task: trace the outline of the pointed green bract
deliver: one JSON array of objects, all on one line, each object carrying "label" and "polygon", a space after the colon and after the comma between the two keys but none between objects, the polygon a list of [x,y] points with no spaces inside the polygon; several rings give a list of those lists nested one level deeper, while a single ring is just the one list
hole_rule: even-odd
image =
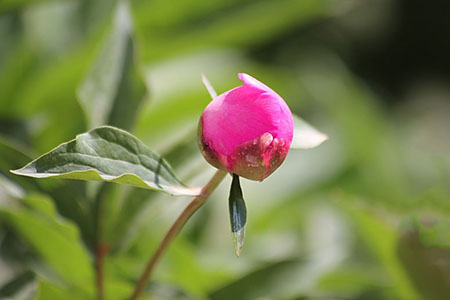
[{"label": "pointed green bract", "polygon": [[239,176],[233,173],[233,178],[229,198],[229,207],[231,228],[237,256],[239,257],[243,246],[245,234],[245,227],[247,218],[247,214],[245,202],[243,198],[242,190],[240,184]]},{"label": "pointed green bract", "polygon": [[176,177],[168,163],[160,156],[153,152],[138,139],[129,133],[114,127],[105,126],[96,128],[86,133],[79,135],[73,140],[62,144],[18,170],[10,171],[15,174],[37,178],[47,178],[52,177],[72,179],[117,182],[143,188],[161,191],[174,195],[187,195],[194,196],[200,194],[200,189],[187,187]]},{"label": "pointed green bract", "polygon": [[294,136],[291,145],[290,149],[310,149],[318,146],[328,139],[327,135],[319,131],[315,128],[299,117],[293,114],[294,124]]}]

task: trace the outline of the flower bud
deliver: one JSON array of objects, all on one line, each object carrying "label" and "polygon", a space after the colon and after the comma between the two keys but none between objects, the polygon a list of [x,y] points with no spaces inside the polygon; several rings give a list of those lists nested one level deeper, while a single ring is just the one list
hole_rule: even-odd
[{"label": "flower bud", "polygon": [[282,98],[270,88],[249,75],[241,73],[237,76],[243,81],[244,85],[228,91],[216,97],[206,108],[201,117],[198,130],[198,140],[202,154],[209,164],[248,179],[261,181],[267,177],[279,167],[287,156],[293,136],[293,118],[290,109]]}]

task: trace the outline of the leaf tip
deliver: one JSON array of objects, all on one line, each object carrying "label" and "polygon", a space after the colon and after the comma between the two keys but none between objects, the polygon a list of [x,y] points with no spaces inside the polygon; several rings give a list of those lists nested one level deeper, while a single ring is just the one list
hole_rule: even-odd
[{"label": "leaf tip", "polygon": [[328,135],[321,132],[320,133],[317,139],[317,146],[318,146],[323,143],[329,139],[329,136]]},{"label": "leaf tip", "polygon": [[22,175],[20,171],[22,169],[16,169],[14,170],[9,170],[10,173],[17,175]]},{"label": "leaf tip", "polygon": [[330,138],[325,134],[315,128],[296,115],[293,115],[294,123],[294,134],[293,139],[291,145],[291,149],[311,149],[316,147],[320,145],[324,142]]}]

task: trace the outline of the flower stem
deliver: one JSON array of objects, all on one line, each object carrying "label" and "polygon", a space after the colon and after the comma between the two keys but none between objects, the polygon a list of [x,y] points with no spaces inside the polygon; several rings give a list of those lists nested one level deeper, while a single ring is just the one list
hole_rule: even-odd
[{"label": "flower stem", "polygon": [[222,170],[217,170],[213,177],[210,180],[202,189],[200,195],[193,199],[186,208],[185,208],[172,225],[160,243],[156,251],[150,259],[141,275],[133,293],[129,300],[136,300],[143,290],[149,279],[156,264],[168,246],[181,230],[190,217],[202,206],[224,178],[227,173]]},{"label": "flower stem", "polygon": [[97,247],[96,254],[96,274],[97,296],[97,300],[104,300],[104,264],[105,256],[107,252],[107,247],[101,241]]},{"label": "flower stem", "polygon": [[102,186],[102,189],[98,192],[95,203],[95,219],[96,223],[95,250],[95,261],[96,281],[97,295],[96,300],[104,300],[104,264],[105,256],[107,253],[107,248],[103,241],[104,229],[103,219],[104,199],[102,194],[104,191],[105,186]]}]

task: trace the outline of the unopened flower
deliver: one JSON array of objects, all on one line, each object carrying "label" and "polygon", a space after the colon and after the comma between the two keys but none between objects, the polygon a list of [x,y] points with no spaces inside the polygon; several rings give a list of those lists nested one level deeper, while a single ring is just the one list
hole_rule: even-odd
[{"label": "unopened flower", "polygon": [[237,76],[243,81],[244,85],[233,89],[218,96],[208,105],[201,116],[198,134],[198,139],[202,154],[209,163],[215,167],[248,179],[262,181],[279,167],[287,156],[293,136],[293,119],[291,111],[283,99],[269,87],[247,74],[241,73]]}]

